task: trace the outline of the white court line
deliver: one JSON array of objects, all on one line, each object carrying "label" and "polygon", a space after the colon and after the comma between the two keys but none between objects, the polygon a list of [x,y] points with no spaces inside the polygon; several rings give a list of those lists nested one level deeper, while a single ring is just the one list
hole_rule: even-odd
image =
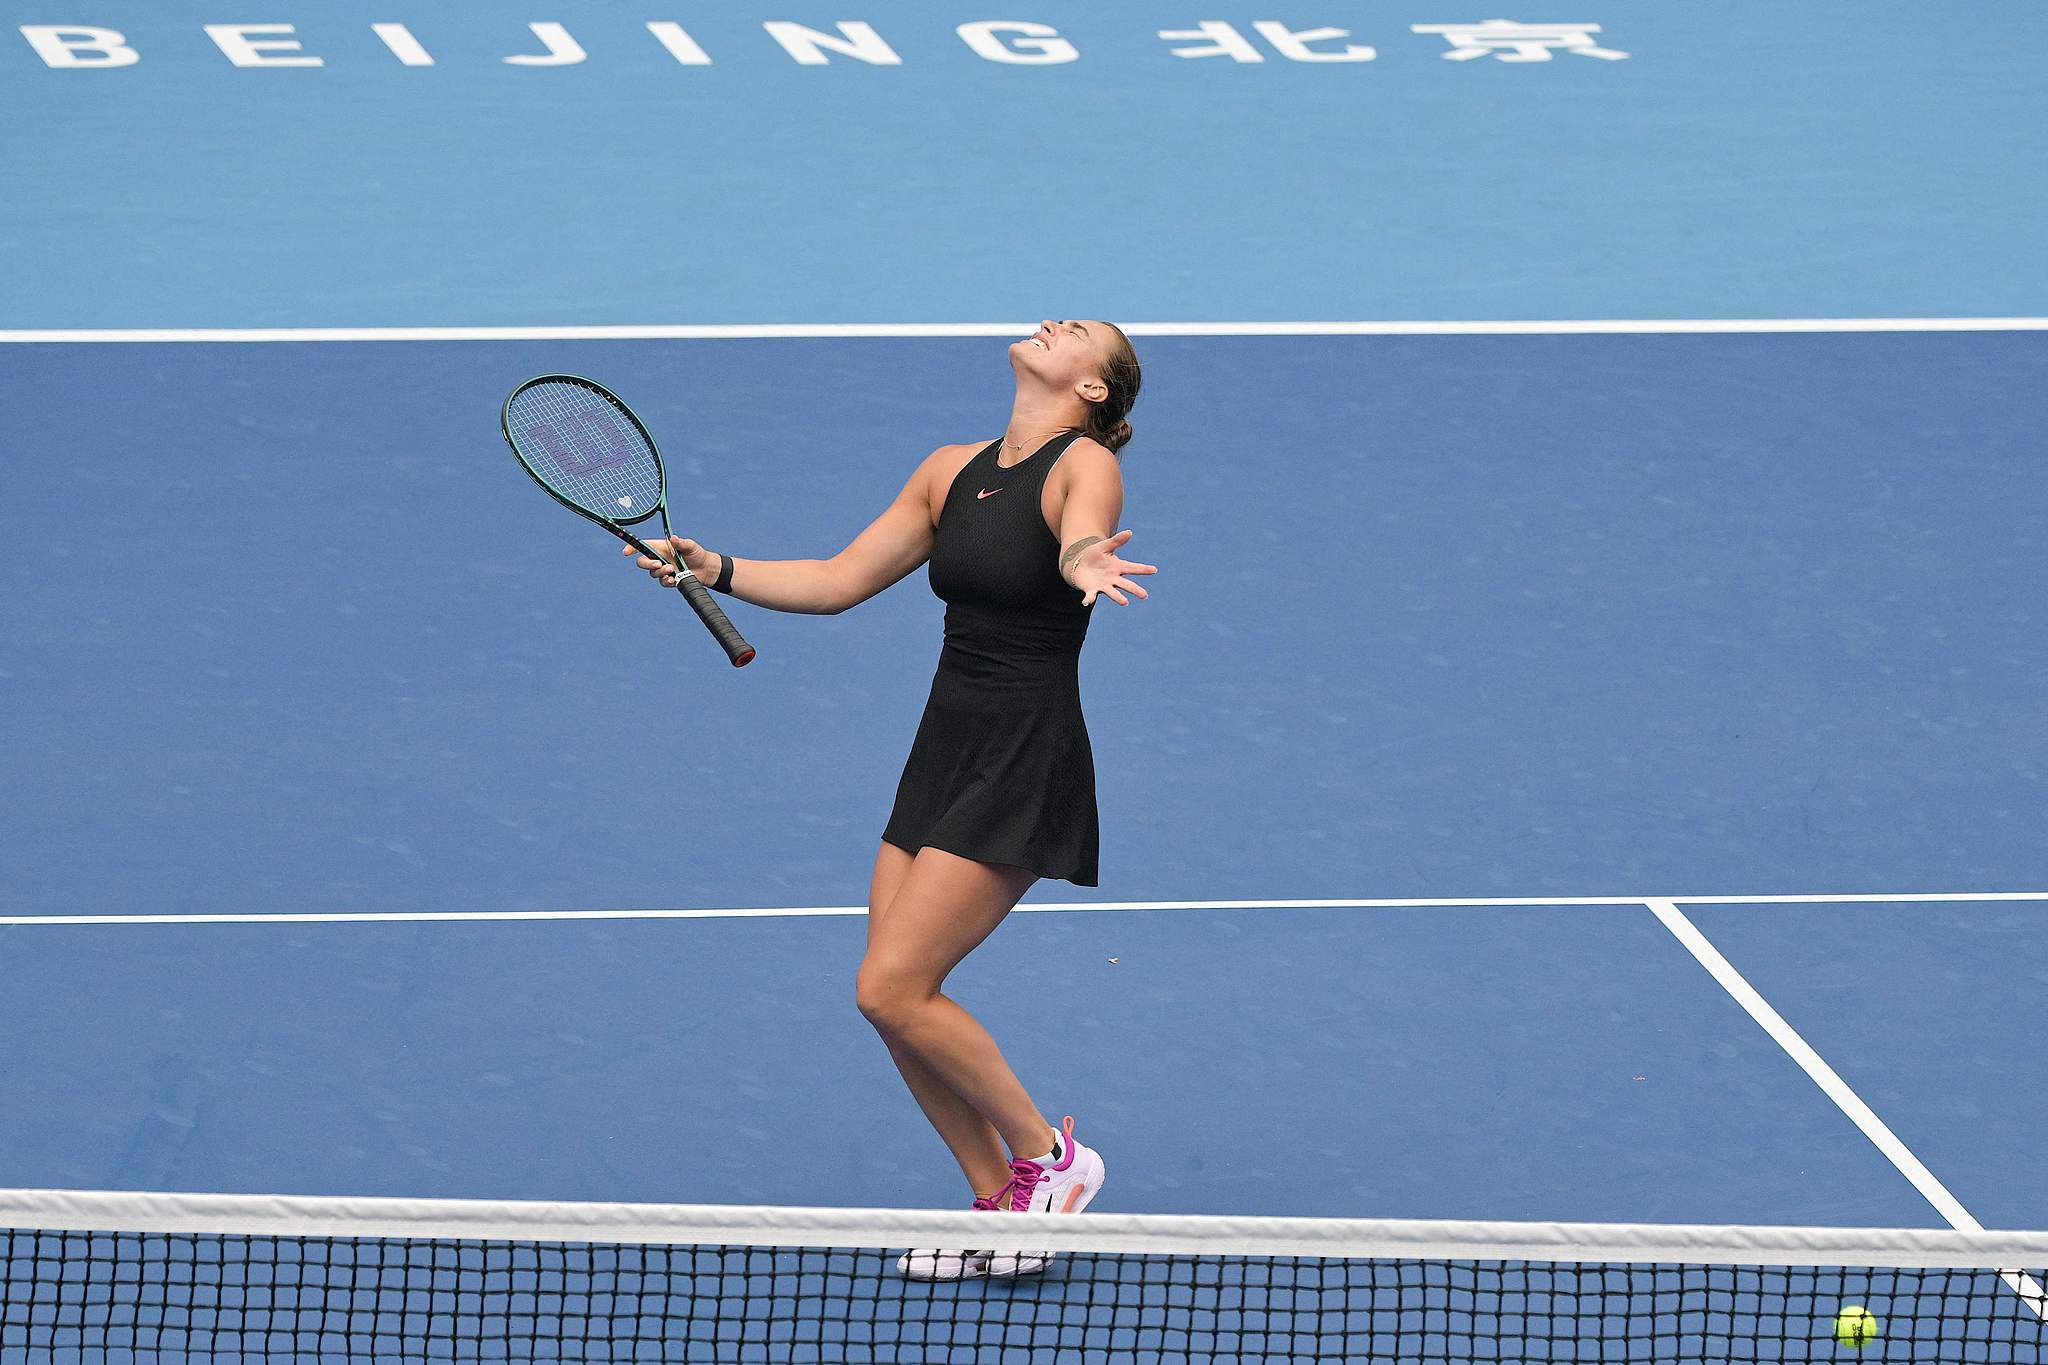
[{"label": "white court line", "polygon": [[[1840,1076],[1762,996],[1669,898],[1644,902],[1675,937],[1913,1185],[1955,1230],[1968,1232],[1984,1231],[1982,1226]],[[2048,1321],[2048,1290],[2020,1270],[2001,1271],[2002,1278],[2036,1315]]]},{"label": "white court line", "polygon": [[[1267,909],[1543,908],[1548,907],[1637,907],[1654,903],[1718,905],[1765,904],[1907,904],[1957,902],[2048,902],[2048,892],[1904,893],[1644,897],[1640,896],[1388,899],[1267,899],[1025,903],[1016,908],[1021,913]],[[42,926],[478,922],[650,920],[837,917],[866,915],[865,906],[819,906],[811,907],[683,908],[452,912],[416,911],[374,912],[288,912],[278,913],[19,915],[0,916],[0,926]]]},{"label": "white court line", "polygon": [[[1036,321],[971,323],[741,324],[526,326],[49,329],[0,330],[0,343],[209,342],[670,340],[1009,337],[1030,333]],[[1138,322],[1123,325],[1128,335],[1148,337],[1667,334],[1871,333],[2048,331],[2048,317],[1928,317],[1922,318],[1754,319],[1607,319],[1535,321],[1289,321]]]}]

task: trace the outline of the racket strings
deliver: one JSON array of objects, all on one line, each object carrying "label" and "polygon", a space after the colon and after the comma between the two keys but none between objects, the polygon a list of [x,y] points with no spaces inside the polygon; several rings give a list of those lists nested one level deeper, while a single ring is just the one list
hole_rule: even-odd
[{"label": "racket strings", "polygon": [[636,424],[613,403],[596,391],[568,381],[548,380],[527,387],[515,396],[507,412],[507,426],[517,452],[550,488],[591,515],[621,523],[635,522],[651,514],[660,502],[664,480],[655,450]]}]

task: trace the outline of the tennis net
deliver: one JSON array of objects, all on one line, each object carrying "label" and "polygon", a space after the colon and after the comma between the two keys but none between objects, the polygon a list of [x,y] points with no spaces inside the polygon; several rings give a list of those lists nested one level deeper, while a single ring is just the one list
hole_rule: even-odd
[{"label": "tennis net", "polygon": [[[2048,1357],[2047,1233],[1094,1215],[190,1195],[0,1190],[0,1361],[624,1361],[1119,1364],[1303,1361],[2041,1361]],[[1026,1254],[1058,1251],[1039,1274],[946,1282],[906,1277],[897,1267],[904,1248],[965,1247]]]}]

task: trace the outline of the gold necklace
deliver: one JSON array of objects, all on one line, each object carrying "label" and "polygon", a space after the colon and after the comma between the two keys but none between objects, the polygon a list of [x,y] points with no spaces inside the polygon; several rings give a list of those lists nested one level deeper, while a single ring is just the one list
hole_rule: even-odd
[{"label": "gold necklace", "polygon": [[[1023,450],[1027,442],[1011,442],[1005,439],[1002,443],[1004,450]],[[1045,439],[1049,442],[1073,428],[1061,428]]]}]

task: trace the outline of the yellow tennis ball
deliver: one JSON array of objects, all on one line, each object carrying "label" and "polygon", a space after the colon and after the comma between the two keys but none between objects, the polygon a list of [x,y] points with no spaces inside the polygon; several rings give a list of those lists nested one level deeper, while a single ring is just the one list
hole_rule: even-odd
[{"label": "yellow tennis ball", "polygon": [[1839,1343],[1853,1350],[1859,1350],[1865,1345],[1877,1339],[1880,1334],[1878,1318],[1862,1304],[1845,1305],[1839,1312],[1835,1322],[1835,1335]]}]

